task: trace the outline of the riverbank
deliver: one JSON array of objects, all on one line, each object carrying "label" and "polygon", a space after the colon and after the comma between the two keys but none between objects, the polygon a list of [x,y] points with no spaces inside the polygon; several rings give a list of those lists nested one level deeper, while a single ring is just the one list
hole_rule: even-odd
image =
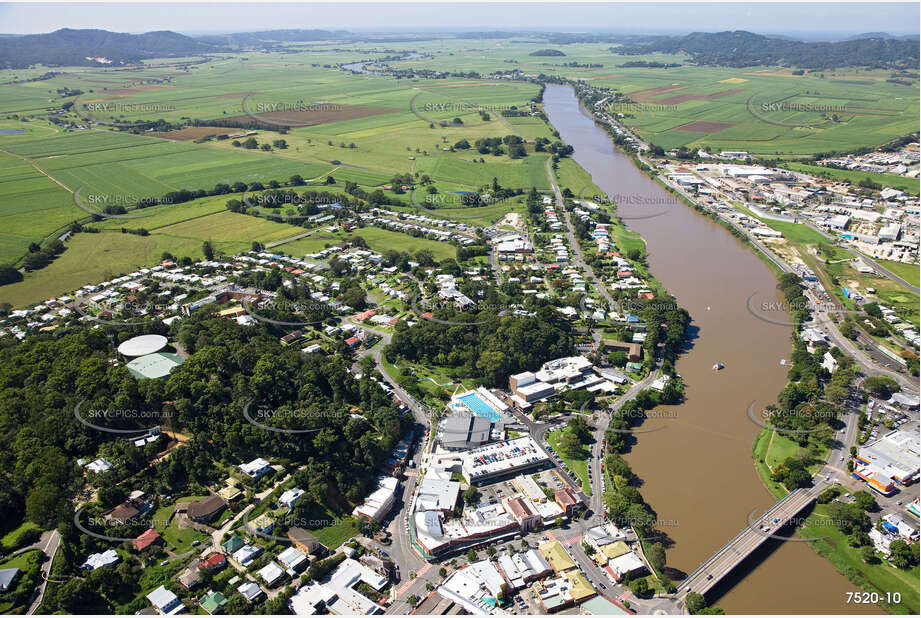
[{"label": "riverbank", "polygon": [[[836,528],[829,534],[830,520],[824,506],[818,505],[798,534],[805,538],[815,537],[819,540],[808,543],[818,555],[828,560],[838,573],[867,592],[879,594],[881,599],[887,599],[885,591],[899,591],[902,603],[887,603],[883,600],[879,605],[891,613],[906,613],[917,606],[918,592],[892,572],[891,568],[884,563],[870,564],[863,561],[858,548],[851,548],[844,534]],[[772,479],[771,461],[778,465],[785,461],[787,457],[794,457],[801,450],[796,443],[772,430],[762,429],[755,441],[752,450],[755,468],[763,485],[779,500],[789,492],[785,487]],[[638,169],[685,205],[715,221],[735,236],[771,269],[779,283],[784,272],[771,258],[752,243],[746,236],[716,214],[700,206],[665,184],[657,172],[632,153],[629,158]],[[809,468],[813,473],[821,469],[827,452],[825,448],[815,459],[822,460]],[[905,571],[905,575],[911,576],[911,571]]]},{"label": "riverbank", "polygon": [[[688,350],[678,359],[677,370],[686,383],[684,404],[660,407],[671,419],[668,430],[648,433],[624,456],[641,479],[644,498],[676,526],[669,527],[668,565],[688,574],[744,526],[751,510],[769,508],[776,498],[764,490],[751,460],[755,426],[744,412],[755,398],[763,405],[773,400],[786,382],[786,370],[777,360],[789,356],[792,328],[759,322],[746,309],[746,301],[756,291],[769,301],[777,300],[775,273],[711,217],[701,217],[638,168],[634,161],[615,149],[611,139],[579,105],[571,87],[547,85],[544,108],[564,141],[575,148],[574,158],[619,206],[617,215],[646,241],[649,269],[694,318]],[[789,542],[756,557],[744,578],[734,580],[714,603],[731,613],[857,613],[863,609],[847,605],[845,593],[854,587],[810,549]],[[719,373],[710,368],[717,360],[727,367]],[[667,216],[649,216],[664,208]]]}]

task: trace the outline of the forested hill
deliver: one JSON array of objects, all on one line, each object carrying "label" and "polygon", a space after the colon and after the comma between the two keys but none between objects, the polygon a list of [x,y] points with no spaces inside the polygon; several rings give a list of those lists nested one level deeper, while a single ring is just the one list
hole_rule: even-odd
[{"label": "forested hill", "polygon": [[147,58],[191,55],[221,50],[210,43],[170,31],[161,31],[138,34],[119,33],[95,29],[69,29],[65,28],[49,33],[0,38],[0,67],[12,69],[25,68],[31,65],[40,64],[50,66],[115,66],[134,63]]},{"label": "forested hill", "polygon": [[696,32],[682,37],[657,37],[641,43],[630,43],[612,49],[615,53],[637,55],[659,52],[676,54],[687,53],[699,64],[739,67],[763,65],[779,65],[816,70],[826,70],[838,67],[856,66],[892,69],[917,68],[919,59],[918,41],[880,38],[870,38],[831,42],[805,42],[765,36],[745,31],[726,31],[717,33]]},{"label": "forested hill", "polygon": [[[84,484],[77,461],[105,457],[113,469],[91,480],[103,492],[119,484],[154,495],[173,494],[187,487],[205,487],[226,477],[226,468],[262,456],[276,462],[308,465],[309,479],[303,489],[317,499],[332,493],[354,503],[368,493],[382,463],[410,427],[410,421],[367,375],[358,381],[349,372],[350,360],[301,354],[297,346],[281,346],[278,335],[261,326],[245,327],[201,313],[174,325],[171,335],[191,356],[163,380],[136,380],[122,364],[111,364],[111,344],[103,330],[82,326],[64,336],[41,335],[0,347],[0,519],[14,527],[24,519],[45,527],[73,519],[72,500]],[[143,470],[162,445],[155,443],[138,449],[124,435],[90,428],[81,418],[110,429],[138,430],[154,424],[187,436],[188,443],[151,469]],[[243,408],[250,402],[249,415],[263,426],[249,422]],[[121,329],[115,343],[134,334]],[[264,428],[300,430],[292,434]],[[144,413],[121,414],[124,410]]]}]

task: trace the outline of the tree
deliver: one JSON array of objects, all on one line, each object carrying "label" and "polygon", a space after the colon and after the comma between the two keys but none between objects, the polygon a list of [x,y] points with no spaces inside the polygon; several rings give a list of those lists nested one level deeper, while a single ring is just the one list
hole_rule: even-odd
[{"label": "tree", "polygon": [[891,542],[889,547],[890,557],[890,562],[898,568],[905,569],[911,566],[913,559],[912,551],[907,543],[903,539],[898,539]]},{"label": "tree", "polygon": [[858,334],[858,330],[854,324],[851,320],[845,320],[839,327],[840,333],[845,337],[852,340],[856,340]]},{"label": "tree", "polygon": [[214,256],[214,250],[211,241],[204,241],[203,246],[202,244],[202,249],[204,256],[208,261],[213,260]]},{"label": "tree", "polygon": [[5,284],[18,282],[23,280],[23,275],[15,268],[9,265],[0,265],[0,285],[5,285]]},{"label": "tree", "polygon": [[649,585],[645,578],[640,578],[630,582],[629,586],[631,590],[636,596],[641,597],[645,597],[649,592]]},{"label": "tree", "polygon": [[558,447],[560,451],[564,456],[572,458],[581,457],[583,454],[583,447],[578,437],[573,433],[569,431],[563,431],[559,439]]},{"label": "tree", "polygon": [[888,399],[892,393],[901,390],[894,379],[886,375],[878,375],[866,378],[863,382],[864,389],[882,399]]},{"label": "tree", "polygon": [[657,571],[661,572],[666,563],[666,553],[664,547],[659,541],[650,546],[647,556],[651,564]]},{"label": "tree", "polygon": [[708,606],[705,599],[701,594],[695,592],[689,592],[685,598],[685,604],[690,614],[696,614]]},{"label": "tree", "polygon": [[868,511],[875,510],[876,504],[876,500],[871,494],[866,491],[860,491],[853,494],[856,505],[864,511]]},{"label": "tree", "polygon": [[475,504],[479,496],[478,490],[474,485],[470,485],[462,494],[465,504],[470,505]]},{"label": "tree", "polygon": [[468,562],[476,562],[478,558],[477,552],[473,549],[469,549],[466,555]]},{"label": "tree", "polygon": [[439,575],[441,578],[445,578],[447,575],[447,570],[445,567],[441,567],[439,570]]}]

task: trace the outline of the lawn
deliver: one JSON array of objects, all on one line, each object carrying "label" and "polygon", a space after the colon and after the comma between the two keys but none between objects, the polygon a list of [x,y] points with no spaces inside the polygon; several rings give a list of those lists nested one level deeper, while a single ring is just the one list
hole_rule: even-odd
[{"label": "lawn", "polygon": [[177,499],[176,504],[159,507],[155,512],[153,518],[154,527],[162,536],[167,548],[178,554],[182,554],[192,549],[191,543],[196,540],[204,542],[208,537],[201,532],[190,528],[179,530],[176,519],[171,517],[177,503],[190,502],[203,499],[207,496],[190,496]]},{"label": "lawn", "polygon": [[566,456],[560,451],[558,447],[560,438],[564,429],[547,433],[547,439],[549,444],[560,456],[562,460],[570,470],[574,472],[580,480],[583,490],[587,495],[591,495],[591,486],[588,475],[588,467],[589,450],[587,446],[583,445],[582,450],[582,454],[579,458],[573,459]]},{"label": "lawn", "polygon": [[[818,504],[798,533],[805,538],[813,538],[826,537],[809,543],[819,554],[829,560],[837,570],[865,591],[878,593],[882,600],[880,605],[890,613],[899,614],[913,614],[917,613],[921,596],[919,592],[919,567],[916,565],[910,569],[895,569],[885,559],[876,564],[867,564],[862,560],[859,550],[848,545],[847,537],[833,523],[828,513],[828,505]],[[885,605],[886,593],[900,593],[902,602]]]},{"label": "lawn", "polygon": [[802,448],[795,442],[788,437],[773,430],[772,434],[768,440],[768,448],[764,458],[768,466],[773,469],[784,462],[788,457],[795,457]]},{"label": "lawn", "polygon": [[41,530],[37,525],[29,521],[23,521],[20,525],[6,533],[0,540],[0,546],[5,552],[13,551],[26,544],[32,538],[38,538]]},{"label": "lawn", "polygon": [[34,550],[26,551],[0,563],[0,569],[14,568],[18,568],[23,571],[24,571],[28,568],[30,556],[36,555],[40,550],[36,549]]},{"label": "lawn", "polygon": [[327,523],[329,525],[314,527],[308,525],[302,526],[309,531],[328,549],[333,550],[350,538],[359,534],[358,521],[350,516],[342,516],[327,506],[312,503],[310,511],[304,518],[309,522],[318,523]]},{"label": "lawn", "polygon": [[880,259],[875,259],[879,264],[892,272],[914,286],[919,286],[919,265]]},{"label": "lawn", "polygon": [[613,220],[612,227],[608,229],[612,235],[611,237],[617,250],[623,254],[635,249],[640,252],[640,256],[645,256],[646,252],[646,247],[645,242],[639,234],[629,230],[618,220]]},{"label": "lawn", "polygon": [[370,248],[378,252],[382,253],[390,249],[413,253],[423,249],[429,249],[437,262],[447,258],[454,258],[457,254],[455,246],[448,243],[422,238],[417,238],[410,235],[374,227],[365,227],[355,231],[344,239],[348,241],[350,237],[359,236],[367,242]]},{"label": "lawn", "polygon": [[591,199],[595,195],[603,195],[604,193],[592,180],[591,175],[580,166],[576,161],[568,157],[560,160],[556,174],[558,186],[562,189],[569,188],[577,198]]}]

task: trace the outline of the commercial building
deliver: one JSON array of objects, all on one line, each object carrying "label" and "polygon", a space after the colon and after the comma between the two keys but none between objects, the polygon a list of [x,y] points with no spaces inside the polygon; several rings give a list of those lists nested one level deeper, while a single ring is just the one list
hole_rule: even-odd
[{"label": "commercial building", "polygon": [[533,402],[552,397],[556,392],[552,384],[537,381],[536,375],[531,372],[523,372],[509,377],[509,388],[513,395],[513,398],[525,403],[529,404]]},{"label": "commercial building", "polygon": [[529,501],[520,496],[513,496],[502,499],[503,506],[508,513],[514,517],[520,528],[524,532],[535,530],[541,525],[541,518],[538,512],[531,507]]},{"label": "commercial building", "polygon": [[433,467],[428,469],[420,484],[416,498],[415,507],[416,511],[437,511],[447,514],[453,512],[457,502],[461,483],[451,480],[451,473],[443,469]]},{"label": "commercial building", "polygon": [[565,488],[554,490],[554,499],[558,506],[564,511],[566,515],[571,517],[575,512],[585,507],[584,501],[575,494],[571,489]]},{"label": "commercial building", "polygon": [[624,576],[636,574],[643,572],[646,568],[645,564],[633,551],[629,551],[609,560],[604,569],[615,582],[619,582]]},{"label": "commercial building", "polygon": [[381,521],[391,510],[395,502],[395,497],[396,491],[399,485],[399,481],[394,477],[381,476],[377,478],[378,488],[367,497],[362,505],[360,505],[353,510],[353,515],[357,517],[363,516],[376,521]]},{"label": "commercial building", "polygon": [[436,590],[440,596],[455,603],[472,615],[492,615],[502,612],[498,608],[498,595],[504,580],[491,563],[485,561],[472,564],[451,574]]},{"label": "commercial building", "polygon": [[547,455],[529,435],[477,448],[461,454],[461,470],[467,482],[473,484],[481,484],[515,476],[527,470],[533,470],[548,466],[550,461]]},{"label": "commercial building", "polygon": [[497,564],[508,584],[510,592],[522,589],[529,583],[547,576],[553,573],[553,569],[543,556],[536,549],[531,549],[525,552],[517,553],[510,555],[502,553],[497,560]]},{"label": "commercial building", "polygon": [[887,495],[893,492],[896,484],[905,486],[915,480],[919,473],[919,457],[921,450],[918,443],[921,436],[918,429],[902,430],[897,429],[890,432],[871,443],[858,448],[853,475],[866,482],[869,487],[880,493]]},{"label": "commercial building", "polygon": [[590,599],[597,594],[581,572],[574,570],[555,578],[534,583],[531,588],[531,592],[538,602],[545,613],[555,613],[561,610]]},{"label": "commercial building", "polygon": [[157,379],[169,375],[172,370],[182,364],[182,358],[177,354],[162,352],[159,352],[135,358],[126,364],[126,367],[133,376],[138,379]]},{"label": "commercial building", "polygon": [[[591,546],[598,556],[604,558],[598,561],[605,564],[608,559],[621,554],[619,546],[615,552],[615,544],[619,542],[623,544],[627,537],[626,533],[610,523],[605,524],[588,529],[583,538],[584,542]],[[629,550],[624,543],[625,552]]]},{"label": "commercial building", "polygon": [[495,423],[488,418],[464,411],[457,411],[448,415],[439,423],[437,438],[442,447],[449,450],[458,449],[463,450],[483,445],[489,442],[493,434]]},{"label": "commercial building", "polygon": [[371,615],[384,613],[384,608],[354,589],[362,582],[379,593],[387,584],[388,580],[351,558],[346,558],[335,570],[327,583],[321,585],[324,590],[324,601],[326,606],[331,614],[346,615]]},{"label": "commercial building", "polygon": [[437,511],[417,511],[413,516],[414,542],[428,558],[460,552],[503,538],[510,538],[520,532],[519,524],[512,515],[508,514],[501,504],[489,504],[470,509],[466,509],[461,517],[456,519],[446,519],[443,514]]},{"label": "commercial building", "polygon": [[543,490],[531,475],[524,474],[516,477],[511,481],[514,488],[522,494],[529,500],[537,502],[545,502],[547,497]]},{"label": "commercial building", "polygon": [[556,573],[561,573],[568,570],[576,568],[576,564],[558,541],[553,541],[539,545],[539,551],[546,559]]}]

